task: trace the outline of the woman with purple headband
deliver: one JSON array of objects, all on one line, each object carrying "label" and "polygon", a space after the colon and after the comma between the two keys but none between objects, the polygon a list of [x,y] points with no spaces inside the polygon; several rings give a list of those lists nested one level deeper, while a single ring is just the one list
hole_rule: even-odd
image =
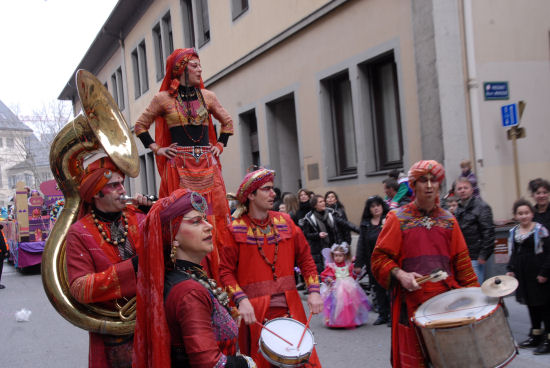
[{"label": "woman with purple headband", "polygon": [[257,367],[252,359],[246,356],[237,356],[237,346],[238,326],[232,317],[227,294],[219,288],[214,280],[208,278],[200,264],[204,257],[213,250],[212,235],[212,226],[206,219],[209,209],[205,198],[196,192],[178,189],[169,196],[158,201],[150,210],[145,222],[143,243],[140,255],[137,289],[137,314],[134,345],[134,368],[193,367],[217,367],[240,368]]}]

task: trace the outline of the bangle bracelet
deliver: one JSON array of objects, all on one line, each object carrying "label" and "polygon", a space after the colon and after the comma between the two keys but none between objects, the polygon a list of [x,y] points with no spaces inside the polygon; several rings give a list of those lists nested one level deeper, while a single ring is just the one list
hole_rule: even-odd
[{"label": "bangle bracelet", "polygon": [[155,148],[153,148],[151,149],[155,155],[159,155],[157,154],[161,147],[157,146],[156,150]]}]

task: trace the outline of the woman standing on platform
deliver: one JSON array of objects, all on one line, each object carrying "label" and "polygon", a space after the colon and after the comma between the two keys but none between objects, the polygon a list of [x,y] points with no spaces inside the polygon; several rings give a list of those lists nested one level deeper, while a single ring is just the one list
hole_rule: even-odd
[{"label": "woman standing on platform", "polygon": [[[208,258],[207,265],[210,276],[218,279],[218,269],[219,259],[217,247],[219,237],[218,232],[224,231],[230,215],[219,157],[227,143],[229,136],[233,134],[233,122],[228,112],[222,107],[214,93],[204,88],[201,75],[202,69],[196,49],[176,49],[167,59],[166,74],[160,89],[144,112],[135,122],[135,133],[145,147],[149,148],[155,153],[158,170],[161,178],[159,197],[165,197],[178,188],[184,188],[198,192],[205,197],[213,211],[209,220],[214,226],[214,250]],[[214,116],[221,124],[220,136],[217,138],[210,114]],[[148,131],[153,122],[155,122],[155,141]]]}]

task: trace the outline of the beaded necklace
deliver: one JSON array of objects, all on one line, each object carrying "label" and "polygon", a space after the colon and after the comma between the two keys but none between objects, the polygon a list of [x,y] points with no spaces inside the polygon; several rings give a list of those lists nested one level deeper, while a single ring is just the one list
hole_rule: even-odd
[{"label": "beaded necklace", "polygon": [[223,289],[217,285],[216,281],[208,278],[205,272],[200,268],[196,266],[188,266],[175,263],[175,271],[188,274],[192,279],[196,281],[208,290],[217,299],[219,303],[229,311],[231,311],[231,307],[229,305],[229,297],[227,293]]},{"label": "beaded necklace", "polygon": [[[198,92],[196,88],[194,88],[192,93],[185,94],[185,102],[183,99],[181,90],[176,96],[174,104],[175,109],[179,120],[183,128],[184,132],[190,140],[196,143],[201,142],[204,135],[207,130],[207,126],[201,124],[207,116],[208,112],[205,107],[206,105],[204,100],[202,94]],[[192,113],[190,103],[188,99],[196,96],[200,103],[200,106],[197,110],[197,116],[199,120],[201,127],[201,136],[197,139],[193,138],[186,129],[186,125],[182,118],[182,114],[180,110],[184,111],[187,117],[189,124],[192,117]],[[192,124],[195,125],[200,125],[198,124]]]},{"label": "beaded necklace", "polygon": [[[268,266],[270,266],[273,274],[274,281],[277,281],[277,276],[275,272],[275,265],[277,261],[279,244],[278,241],[278,234],[275,227],[273,225],[269,214],[267,220],[262,223],[258,223],[253,220],[251,216],[249,216],[250,222],[256,227],[253,227],[254,237],[256,243],[260,254]],[[274,230],[275,244],[273,262],[270,262],[265,253],[262,244],[257,240],[256,233],[259,226],[260,233],[264,234],[264,237],[269,233],[272,226]]]},{"label": "beaded necklace", "polygon": [[121,212],[122,217],[124,224],[124,228],[123,237],[113,241],[112,239],[108,237],[106,232],[102,225],[100,224],[98,220],[94,210],[92,208],[91,213],[91,215],[93,219],[94,223],[97,227],[104,240],[108,243],[118,246],[120,242],[121,243],[125,243],[127,238],[129,225],[128,224],[128,220],[124,212]]}]

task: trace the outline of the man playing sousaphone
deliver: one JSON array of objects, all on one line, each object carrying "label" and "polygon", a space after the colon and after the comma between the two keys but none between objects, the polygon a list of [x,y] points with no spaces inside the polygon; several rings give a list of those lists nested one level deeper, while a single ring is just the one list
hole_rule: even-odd
[{"label": "man playing sousaphone", "polygon": [[[115,302],[122,304],[136,295],[136,274],[138,262],[136,252],[136,246],[141,235],[141,224],[145,218],[144,214],[134,206],[128,206],[120,199],[126,192],[123,185],[124,175],[109,158],[105,157],[91,163],[84,172],[81,179],[79,192],[82,200],[78,221],[71,226],[66,237],[66,260],[70,293],[81,304],[99,303],[114,309]],[[131,367],[133,334],[125,336],[113,336],[90,332],[89,368],[108,368]],[[141,195],[137,195],[133,204],[147,206],[153,204]]]},{"label": "man playing sousaphone", "polygon": [[[459,227],[453,215],[439,206],[439,187],[444,177],[444,167],[433,159],[416,162],[409,171],[409,182],[414,191],[415,198],[413,202],[388,213],[384,226],[378,238],[371,260],[372,273],[380,285],[392,291],[392,343],[391,362],[394,367],[426,367],[426,362],[411,318],[418,307],[428,299],[454,288],[479,286],[476,276],[471,265],[467,247]],[[415,279],[430,273],[435,269],[441,269],[449,275],[447,279],[433,283],[424,283],[421,288]]]}]

